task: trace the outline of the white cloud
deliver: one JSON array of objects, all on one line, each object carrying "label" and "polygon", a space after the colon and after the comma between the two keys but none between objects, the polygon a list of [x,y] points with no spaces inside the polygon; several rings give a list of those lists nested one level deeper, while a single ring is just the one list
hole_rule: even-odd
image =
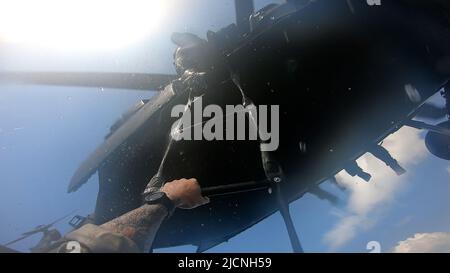
[{"label": "white cloud", "polygon": [[357,215],[349,215],[345,217],[342,217],[337,225],[330,231],[325,235],[325,240],[333,250],[343,245],[356,236],[357,232],[358,232],[358,228],[368,224],[365,220],[363,216]]},{"label": "white cloud", "polygon": [[450,175],[450,165],[447,169],[447,170]]},{"label": "white cloud", "polygon": [[339,248],[352,239],[362,230],[370,228],[376,221],[377,212],[392,200],[400,189],[405,186],[408,177],[414,171],[411,167],[421,162],[428,154],[423,140],[420,136],[420,131],[408,127],[404,127],[384,140],[383,145],[391,154],[408,172],[401,176],[397,176],[393,171],[382,162],[370,154],[366,154],[357,160],[358,164],[367,172],[371,174],[372,178],[370,182],[366,182],[357,177],[352,177],[345,172],[340,172],[337,176],[338,182],[347,188],[350,192],[348,204],[339,221],[332,230],[325,234],[324,240],[332,250]]},{"label": "white cloud", "polygon": [[392,252],[397,253],[450,253],[450,234],[443,232],[437,232],[433,233],[417,233],[412,237],[406,239],[397,243]]}]

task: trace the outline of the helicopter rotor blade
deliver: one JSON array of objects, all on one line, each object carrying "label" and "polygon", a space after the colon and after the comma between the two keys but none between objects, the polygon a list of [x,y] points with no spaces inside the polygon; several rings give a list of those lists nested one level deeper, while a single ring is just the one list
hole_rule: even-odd
[{"label": "helicopter rotor blade", "polygon": [[22,236],[30,236],[36,234],[40,232],[42,232],[50,227],[48,226],[50,225],[42,225],[44,226],[39,226],[35,228],[34,229],[23,233]]},{"label": "helicopter rotor blade", "polygon": [[44,232],[57,223],[65,219],[78,210],[76,209],[67,214],[62,217],[61,217],[50,223],[45,225],[41,225],[36,227],[32,230],[24,233],[21,235],[32,235],[40,232]]},{"label": "helicopter rotor blade", "polygon": [[44,232],[47,229],[51,227],[55,224],[63,220],[78,210],[76,209],[67,214],[64,216],[57,219],[51,223],[46,225],[39,226],[33,229],[22,234],[22,236],[16,239],[5,244],[3,245],[6,246],[10,245],[27,238],[31,236],[40,232]]},{"label": "helicopter rotor blade", "polygon": [[237,26],[241,29],[242,32],[248,32],[250,29],[249,16],[253,13],[254,9],[254,5],[253,0],[235,0],[236,21]]},{"label": "helicopter rotor blade", "polygon": [[48,225],[47,226],[48,228],[65,219],[76,212],[79,209],[75,209],[73,210],[69,213],[64,216],[57,219]]},{"label": "helicopter rotor blade", "polygon": [[16,239],[5,244],[4,245],[4,246],[8,246],[13,244],[17,242],[25,239],[31,236],[32,235],[34,234],[30,234],[28,235],[24,235]]},{"label": "helicopter rotor blade", "polygon": [[96,72],[0,72],[0,81],[29,84],[47,85],[68,86],[96,87],[103,88],[128,89],[137,90],[158,90],[162,88],[173,80],[177,78],[177,75],[161,74],[131,73],[118,73]]},{"label": "helicopter rotor blade", "polygon": [[13,249],[7,247],[3,245],[0,245],[0,253],[20,253],[20,252]]}]

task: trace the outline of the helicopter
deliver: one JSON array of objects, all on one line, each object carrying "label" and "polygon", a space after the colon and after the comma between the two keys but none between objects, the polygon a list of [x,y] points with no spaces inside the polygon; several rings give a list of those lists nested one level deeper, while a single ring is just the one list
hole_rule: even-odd
[{"label": "helicopter", "polygon": [[62,238],[60,232],[56,229],[52,229],[53,226],[58,223],[72,215],[76,210],[74,210],[68,214],[61,217],[48,224],[39,225],[29,231],[25,232],[18,238],[8,242],[0,246],[0,253],[16,252],[14,250],[7,248],[9,246],[18,242],[26,239],[37,234],[42,233],[42,237],[36,245],[30,248],[31,253],[37,253],[42,252],[51,247],[52,243]]},{"label": "helicopter", "polygon": [[[173,57],[177,75],[120,73],[22,72],[0,73],[2,77],[19,82],[65,86],[95,86],[141,90],[160,90],[158,94],[133,106],[112,125],[104,141],[76,170],[69,184],[68,192],[77,191],[93,174],[98,173],[99,189],[95,210],[87,222],[102,224],[141,205],[143,192],[149,182],[155,190],[165,182],[182,177],[197,177],[203,194],[211,198],[210,204],[191,210],[177,210],[161,227],[151,249],[191,244],[197,246],[197,252],[203,252],[228,240],[278,211],[284,219],[294,252],[304,252],[290,215],[289,203],[309,193],[336,204],[338,198],[318,187],[327,180],[337,184],[335,175],[342,170],[369,182],[372,176],[357,165],[356,159],[369,151],[400,176],[406,171],[379,143],[405,125],[428,131],[425,141],[428,150],[437,157],[450,161],[450,119],[435,125],[415,120],[417,116],[440,120],[450,116],[450,4],[443,0],[423,1],[409,0],[381,1],[381,5],[370,5],[369,1],[289,0],[279,4],[271,4],[255,12],[252,0],[235,0],[236,22],[216,32],[209,31],[204,40],[190,33],[177,33],[171,38],[178,47]],[[171,137],[172,126],[176,120],[170,113],[175,105],[190,107],[192,98],[201,97],[205,105],[279,105],[279,147],[274,151],[261,151],[261,140],[174,141]],[[427,103],[427,99],[440,92],[447,105],[443,108]]]}]

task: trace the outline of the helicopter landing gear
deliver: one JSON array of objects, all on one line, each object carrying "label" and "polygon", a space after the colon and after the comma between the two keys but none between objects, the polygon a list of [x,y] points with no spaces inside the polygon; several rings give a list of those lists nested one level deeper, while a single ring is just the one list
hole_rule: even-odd
[{"label": "helicopter landing gear", "polygon": [[[274,156],[272,151],[268,151],[264,148],[265,144],[260,137],[259,139],[260,143],[260,149],[262,162],[262,166],[264,170],[267,181],[275,185],[275,195],[278,206],[286,226],[294,253],[303,253],[303,249],[301,245],[290,214],[288,201],[283,194],[280,184],[284,179],[284,175],[281,166]],[[253,101],[246,95],[240,84],[238,75],[231,72],[230,76],[235,85],[240,91],[242,98],[242,104],[244,107],[255,108]],[[247,114],[251,125],[253,124],[259,137],[260,135],[258,124],[254,115],[250,110]]]},{"label": "helicopter landing gear", "polygon": [[262,163],[267,179],[275,185],[274,189],[275,195],[276,200],[279,208],[280,213],[285,223],[286,227],[290,240],[293,252],[298,253],[303,253],[303,249],[294,226],[289,209],[289,204],[288,200],[284,196],[280,186],[280,183],[284,180],[284,176],[280,165],[274,158],[272,152],[266,151],[261,151]]},{"label": "helicopter landing gear", "polygon": [[277,182],[275,186],[275,191],[276,197],[281,215],[282,216],[285,223],[286,228],[289,235],[290,240],[292,248],[294,253],[302,253],[304,252],[299,239],[293,223],[289,209],[289,203],[284,197],[281,191],[279,182],[278,184]]},{"label": "helicopter landing gear", "polygon": [[[447,118],[447,120],[435,125],[426,123],[421,121],[413,120],[413,119],[406,121],[404,125],[415,128],[421,130],[426,130],[428,131],[425,138],[425,142],[426,146],[430,153],[431,153],[437,157],[446,160],[450,160],[450,82],[447,82],[443,88],[440,93],[445,100],[445,108],[441,108],[437,107],[439,113],[435,119],[442,119]],[[427,103],[421,106],[426,107]],[[436,108],[435,106],[430,109]],[[425,115],[426,118],[429,115]]]}]

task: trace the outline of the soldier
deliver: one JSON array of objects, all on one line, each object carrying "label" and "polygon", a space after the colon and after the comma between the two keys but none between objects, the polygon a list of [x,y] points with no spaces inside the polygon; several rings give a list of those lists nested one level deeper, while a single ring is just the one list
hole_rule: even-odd
[{"label": "soldier", "polygon": [[84,253],[91,252],[109,253],[114,252],[144,252],[149,250],[157,232],[163,220],[170,216],[176,208],[191,209],[200,206],[209,202],[208,198],[201,195],[200,186],[195,178],[175,180],[165,184],[158,192],[150,193],[145,196],[145,204],[140,207],[99,226],[91,224],[87,224],[78,229],[67,234],[60,240],[54,244],[48,252],[66,253],[67,252],[80,252]]}]

